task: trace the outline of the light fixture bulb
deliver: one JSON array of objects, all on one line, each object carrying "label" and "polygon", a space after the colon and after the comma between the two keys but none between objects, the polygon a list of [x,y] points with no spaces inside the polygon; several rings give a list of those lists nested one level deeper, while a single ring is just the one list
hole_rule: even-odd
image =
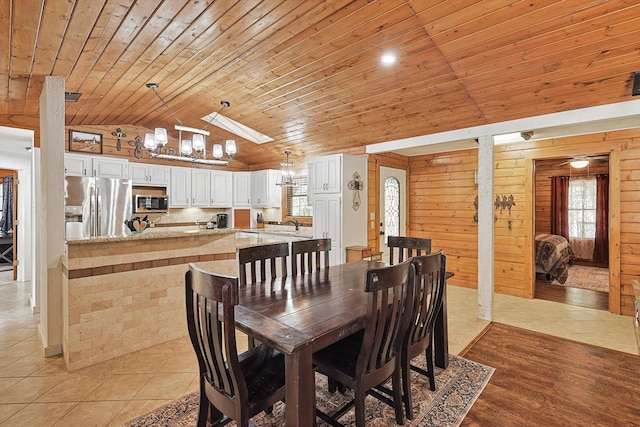
[{"label": "light fixture bulb", "polygon": [[231,159],[236,153],[236,144],[235,140],[226,140],[226,144],[225,149],[226,152],[229,156]]},{"label": "light fixture bulb", "polygon": [[162,147],[167,144],[168,140],[167,131],[165,128],[155,128],[155,132],[154,132],[156,144],[160,147]]},{"label": "light fixture bulb", "polygon": [[589,160],[585,160],[587,159],[583,160],[575,160],[570,162],[571,167],[572,167],[576,169],[580,169],[585,167],[589,164]]},{"label": "light fixture bulb", "polygon": [[221,159],[223,155],[223,149],[221,144],[214,144],[212,154],[215,159]]},{"label": "light fixture bulb", "polygon": [[192,149],[199,153],[203,151],[205,146],[204,137],[203,135],[199,134],[193,134],[192,139]]},{"label": "light fixture bulb", "polygon": [[144,146],[147,150],[151,151],[156,148],[156,144],[155,137],[154,133],[146,133],[145,136],[144,142]]},{"label": "light fixture bulb", "polygon": [[187,139],[181,141],[181,153],[186,156],[187,156],[191,155],[192,151],[192,141]]},{"label": "light fixture bulb", "polygon": [[396,55],[390,52],[386,52],[388,53],[384,53],[381,58],[381,61],[383,65],[391,65],[395,63],[396,61]]}]

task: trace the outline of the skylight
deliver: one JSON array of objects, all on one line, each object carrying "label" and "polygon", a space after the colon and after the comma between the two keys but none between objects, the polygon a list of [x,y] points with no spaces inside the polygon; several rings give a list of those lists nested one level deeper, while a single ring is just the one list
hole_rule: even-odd
[{"label": "skylight", "polygon": [[229,118],[222,115],[217,112],[214,112],[202,117],[202,120],[241,137],[257,144],[261,144],[273,141],[273,138],[263,134]]}]

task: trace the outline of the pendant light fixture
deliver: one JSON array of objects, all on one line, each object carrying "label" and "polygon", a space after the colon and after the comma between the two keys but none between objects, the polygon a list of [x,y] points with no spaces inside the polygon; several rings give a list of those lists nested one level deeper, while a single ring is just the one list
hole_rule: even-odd
[{"label": "pendant light fixture", "polygon": [[294,164],[288,160],[291,153],[291,151],[287,150],[285,151],[286,157],[286,161],[280,163],[281,167],[280,172],[281,172],[276,182],[276,185],[284,187],[297,187],[298,185],[294,179],[294,172],[293,168]]},{"label": "pendant light fixture", "polygon": [[[155,128],[154,133],[145,133],[144,146],[149,152],[152,158],[185,161],[187,162],[223,166],[226,166],[236,153],[236,145],[235,140],[227,140],[225,146],[225,150],[230,160],[222,160],[223,153],[221,144],[215,144],[212,148],[214,159],[207,159],[206,148],[206,138],[211,133],[205,129],[201,129],[184,126],[180,120],[170,108],[157,91],[159,84],[155,83],[147,83],[146,86],[152,90],[169,112],[173,116],[177,123],[174,127],[179,132],[178,139],[179,140],[178,155],[164,153],[163,149],[168,142],[168,136],[166,128]],[[225,108],[230,107],[229,101],[222,101],[220,112]],[[192,134],[191,139],[183,138],[183,132]]]}]

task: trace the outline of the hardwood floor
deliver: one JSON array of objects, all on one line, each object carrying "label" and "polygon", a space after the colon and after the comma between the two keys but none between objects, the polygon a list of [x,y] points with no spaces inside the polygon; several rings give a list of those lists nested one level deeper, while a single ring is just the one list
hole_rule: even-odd
[{"label": "hardwood floor", "polygon": [[490,381],[460,426],[570,426],[589,425],[612,426],[640,426],[640,406],[638,402],[640,378],[640,356],[620,352],[492,322],[481,337],[461,353],[465,358],[491,366],[496,369]]},{"label": "hardwood floor", "polygon": [[568,304],[583,307],[608,311],[609,296],[608,293],[604,292],[554,285],[544,280],[536,280],[535,289],[535,298]]}]

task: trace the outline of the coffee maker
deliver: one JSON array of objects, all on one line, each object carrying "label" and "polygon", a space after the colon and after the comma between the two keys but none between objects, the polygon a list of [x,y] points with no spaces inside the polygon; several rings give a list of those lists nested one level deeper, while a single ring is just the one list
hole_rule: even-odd
[{"label": "coffee maker", "polygon": [[219,213],[221,214],[217,214],[217,227],[220,229],[227,228],[227,223],[228,215],[225,213]]}]

